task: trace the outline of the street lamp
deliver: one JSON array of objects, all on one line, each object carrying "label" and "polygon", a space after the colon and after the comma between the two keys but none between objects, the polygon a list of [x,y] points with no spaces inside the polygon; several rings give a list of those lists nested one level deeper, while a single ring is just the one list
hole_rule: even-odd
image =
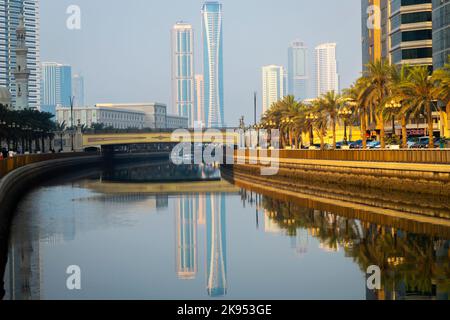
[{"label": "street lamp", "polygon": [[402,108],[402,104],[393,100],[389,103],[385,103],[385,108],[391,110],[392,112],[392,136],[396,135],[395,134],[395,114]]},{"label": "street lamp", "polygon": [[350,109],[346,107],[342,108],[344,109],[339,110],[338,115],[344,119],[344,145],[348,145],[347,126],[347,122],[353,113],[354,112]]}]

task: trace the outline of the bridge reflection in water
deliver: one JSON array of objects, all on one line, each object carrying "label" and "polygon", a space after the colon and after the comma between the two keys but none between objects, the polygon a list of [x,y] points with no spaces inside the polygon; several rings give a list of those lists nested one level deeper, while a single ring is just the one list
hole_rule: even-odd
[{"label": "bridge reflection in water", "polygon": [[[450,229],[432,225],[424,226],[411,220],[384,220],[372,212],[369,219],[358,210],[295,200],[275,194],[267,194],[221,180],[217,169],[210,167],[196,167],[172,168],[168,163],[124,164],[108,168],[88,179],[80,179],[71,186],[65,184],[45,187],[33,193],[20,204],[18,216],[13,227],[6,276],[7,299],[37,299],[49,297],[46,291],[49,287],[58,292],[52,298],[71,298],[66,289],[59,291],[53,288],[55,279],[45,270],[49,268],[48,254],[60,244],[71,244],[87,231],[96,235],[97,229],[117,231],[118,226],[125,225],[133,230],[141,225],[148,229],[167,215],[174,214],[175,228],[175,271],[164,278],[167,265],[161,265],[154,276],[150,273],[134,275],[126,272],[125,277],[151,278],[155,284],[158,276],[167,280],[158,287],[141,288],[153,298],[169,298],[160,292],[176,292],[187,286],[191,289],[189,296],[193,298],[212,297],[241,298],[239,290],[246,291],[246,298],[255,297],[270,298],[271,289],[276,298],[309,298],[321,296],[328,298],[342,298],[338,294],[327,296],[327,292],[313,293],[316,287],[327,287],[326,283],[315,283],[314,287],[306,286],[307,278],[322,279],[317,281],[330,282],[330,291],[333,286],[333,273],[326,277],[320,277],[310,270],[311,274],[302,274],[301,267],[309,264],[320,255],[326,256],[326,263],[330,269],[334,263],[342,266],[342,259],[350,261],[360,269],[359,274],[345,273],[348,278],[359,277],[363,280],[368,266],[377,264],[382,270],[382,290],[376,291],[365,290],[365,281],[356,281],[361,288],[340,287],[343,295],[348,290],[363,291],[365,299],[449,299],[450,277]],[[165,229],[158,237],[154,245],[150,244],[150,235],[140,234],[139,240],[148,244],[147,253],[137,261],[132,259],[132,265],[145,265],[147,259],[158,261],[157,249],[170,239]],[[151,225],[139,216],[135,222],[125,217],[124,212],[142,210],[146,212],[153,209],[163,213],[163,217],[151,220]],[[54,208],[41,199],[47,195],[60,197],[71,195]],[[228,255],[233,255],[233,274],[228,274]],[[135,297],[134,292],[121,291],[121,298]],[[264,281],[255,275],[255,283],[250,282],[254,274],[259,274],[257,270],[264,272]],[[190,178],[184,183],[173,182],[185,174]],[[83,219],[83,209],[96,208]],[[288,264],[296,264],[299,259],[297,270],[291,272]],[[255,265],[247,265],[256,258]],[[249,256],[249,260],[242,261],[244,256]],[[253,220],[251,226],[244,221]],[[296,283],[297,279],[303,279],[301,284]],[[166,176],[171,183],[164,183]],[[196,285],[204,286],[203,292]],[[238,239],[226,239],[232,235]],[[262,289],[265,283],[271,287]],[[120,252],[127,257],[129,252]],[[87,253],[91,249],[82,247]],[[105,294],[94,298],[105,298]]]}]

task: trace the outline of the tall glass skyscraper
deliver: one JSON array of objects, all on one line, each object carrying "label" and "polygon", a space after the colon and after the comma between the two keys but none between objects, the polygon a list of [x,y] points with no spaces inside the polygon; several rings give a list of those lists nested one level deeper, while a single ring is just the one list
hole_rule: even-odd
[{"label": "tall glass skyscraper", "polygon": [[448,60],[450,53],[450,0],[433,0],[432,4],[433,11],[432,15],[433,25],[433,60],[434,68],[439,68],[443,66]]},{"label": "tall glass skyscraper", "polygon": [[202,27],[203,49],[204,94],[205,96],[205,118],[207,127],[225,127],[224,116],[224,94],[223,71],[223,41],[222,18],[222,4],[215,1],[208,1],[204,3],[202,10]]},{"label": "tall glass skyscraper", "polygon": [[195,101],[194,86],[194,76],[195,72],[194,67],[194,37],[192,25],[182,22],[178,22],[172,29],[172,100],[174,112],[180,116],[188,118],[189,127],[193,127],[196,120],[194,101]]},{"label": "tall glass skyscraper", "polygon": [[303,100],[308,98],[308,49],[303,42],[297,41],[293,41],[288,50],[288,94],[293,95],[296,99]]},{"label": "tall glass skyscraper", "polygon": [[72,95],[75,97],[74,104],[75,107],[85,107],[85,96],[84,81],[84,77],[79,74],[74,74],[72,80]]},{"label": "tall glass skyscraper", "polygon": [[72,70],[71,66],[52,62],[44,62],[42,65],[42,93],[41,110],[55,114],[55,110],[57,106],[66,107],[70,107],[70,99],[72,95]]},{"label": "tall glass skyscraper", "polygon": [[16,68],[16,30],[19,24],[19,20],[22,12],[25,20],[26,34],[26,45],[28,49],[27,58],[27,67],[30,73],[28,85],[28,95],[29,107],[39,109],[41,100],[40,96],[41,92],[40,87],[41,82],[40,59],[40,39],[39,0],[0,0],[0,85],[8,88],[11,93],[13,106],[15,106],[16,92],[16,86],[13,74]]}]

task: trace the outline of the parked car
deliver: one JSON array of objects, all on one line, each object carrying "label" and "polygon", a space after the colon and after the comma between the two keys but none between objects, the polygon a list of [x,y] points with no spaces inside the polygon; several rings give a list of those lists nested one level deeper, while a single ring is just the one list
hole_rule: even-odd
[{"label": "parked car", "polygon": [[358,141],[350,142],[349,145],[350,149],[362,149],[363,144],[363,140],[356,140]]},{"label": "parked car", "polygon": [[[420,149],[425,149],[429,147],[429,138],[427,137],[420,137],[417,142],[412,145],[411,148]],[[437,148],[439,147],[440,143],[440,138],[434,138],[433,143],[434,141],[434,147]]]},{"label": "parked car", "polygon": [[372,141],[367,143],[367,148],[370,149],[379,149],[381,147],[381,143],[378,141]]}]

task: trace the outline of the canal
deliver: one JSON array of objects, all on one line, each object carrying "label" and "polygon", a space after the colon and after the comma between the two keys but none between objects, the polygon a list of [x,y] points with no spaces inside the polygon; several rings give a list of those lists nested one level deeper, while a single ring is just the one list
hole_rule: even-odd
[{"label": "canal", "polygon": [[[229,182],[221,177],[220,169],[209,166],[174,166],[165,162],[141,163],[110,166],[51,181],[31,191],[20,203],[13,223],[5,275],[5,299],[405,299],[448,299],[450,287],[449,230],[434,227],[418,228],[411,222],[405,227],[355,218],[347,209],[346,214],[319,206],[308,206],[271,195],[264,195]],[[382,269],[382,289],[367,290],[367,268],[373,264]],[[68,266],[79,266],[81,273],[81,290],[68,290]]]}]

